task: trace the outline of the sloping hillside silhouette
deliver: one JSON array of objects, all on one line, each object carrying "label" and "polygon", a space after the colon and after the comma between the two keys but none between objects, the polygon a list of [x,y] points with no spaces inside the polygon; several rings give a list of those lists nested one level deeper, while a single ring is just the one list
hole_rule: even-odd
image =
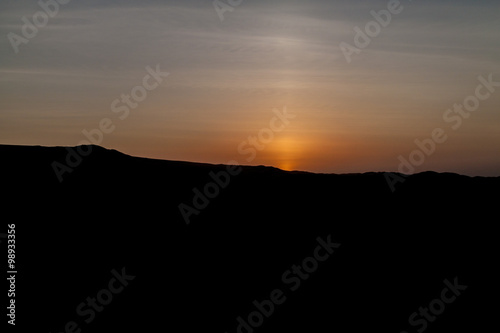
[{"label": "sloping hillside silhouette", "polygon": [[[494,222],[497,218],[500,178],[470,177],[448,173],[427,172],[411,175],[392,192],[383,173],[347,174],[342,175],[284,171],[270,167],[241,166],[241,173],[219,182],[227,182],[207,204],[194,205],[195,188],[202,192],[207,183],[216,183],[212,175],[227,172],[228,166],[133,157],[97,146],[80,148],[93,150],[60,182],[53,168],[53,162],[65,163],[68,147],[52,147],[0,145],[4,216],[16,225],[20,276],[17,300],[19,304],[19,328],[28,327],[35,322],[40,331],[62,332],[67,322],[74,320],[84,332],[168,330],[188,332],[237,332],[241,316],[245,321],[256,308],[254,304],[269,300],[272,290],[282,290],[286,299],[256,328],[240,326],[240,332],[277,332],[292,331],[315,332],[357,332],[369,330],[417,332],[424,324],[410,326],[408,317],[440,296],[446,279],[453,282],[455,278],[468,288],[433,321],[427,320],[426,332],[476,331],[488,327],[494,318],[494,309],[485,306],[495,285],[494,265],[498,251]],[[77,306],[106,286],[112,269],[119,270],[123,267],[136,278],[88,324],[75,311]],[[319,239],[328,239],[341,245],[292,292],[283,280],[284,273],[313,254]],[[182,204],[194,208],[188,223],[179,208]]]}]

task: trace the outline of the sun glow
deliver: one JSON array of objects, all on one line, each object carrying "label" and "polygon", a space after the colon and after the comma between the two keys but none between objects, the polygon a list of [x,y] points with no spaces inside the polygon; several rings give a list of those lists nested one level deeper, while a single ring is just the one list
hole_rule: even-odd
[{"label": "sun glow", "polygon": [[282,138],[276,138],[270,147],[269,152],[272,156],[271,158],[276,162],[272,163],[277,167],[284,170],[289,171],[294,170],[297,166],[297,162],[301,157],[303,153],[303,142],[295,138],[291,137],[284,137]]}]

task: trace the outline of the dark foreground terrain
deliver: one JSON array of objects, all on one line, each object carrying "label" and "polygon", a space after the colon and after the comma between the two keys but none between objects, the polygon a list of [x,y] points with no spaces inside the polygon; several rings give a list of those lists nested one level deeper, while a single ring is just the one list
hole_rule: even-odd
[{"label": "dark foreground terrain", "polygon": [[[472,178],[454,174],[422,173],[409,176],[392,192],[383,173],[335,175],[288,172],[268,167],[236,167],[136,158],[96,146],[79,148],[83,153],[91,147],[92,153],[80,159],[62,147],[4,146],[0,147],[3,224],[0,233],[7,234],[8,224],[15,223],[16,243],[15,331],[58,332],[308,332],[485,332],[496,326],[497,317],[498,213],[500,178]],[[9,284],[4,283],[2,321],[7,322]],[[7,238],[0,238],[2,251],[2,275],[7,271]],[[53,168],[54,160],[62,178],[62,183]]]}]

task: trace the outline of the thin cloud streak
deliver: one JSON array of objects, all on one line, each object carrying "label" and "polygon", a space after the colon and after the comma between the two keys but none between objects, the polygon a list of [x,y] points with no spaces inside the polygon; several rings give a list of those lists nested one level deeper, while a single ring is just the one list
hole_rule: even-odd
[{"label": "thin cloud streak", "polygon": [[[307,142],[308,149],[301,149],[302,155],[293,158],[310,171],[335,172],[349,168],[392,170],[397,155],[410,149],[414,139],[441,124],[440,113],[460,100],[474,88],[477,76],[500,72],[500,47],[497,43],[500,23],[496,15],[500,6],[494,1],[412,1],[405,9],[348,65],[338,45],[342,42],[353,43],[355,26],[363,27],[372,17],[369,11],[385,9],[388,1],[274,1],[243,2],[221,22],[211,3],[204,1],[111,1],[74,1],[61,7],[58,14],[15,54],[7,38],[0,38],[0,118],[3,125],[0,132],[1,142],[72,145],[78,142],[81,130],[94,124],[104,117],[112,117],[110,102],[139,83],[146,66],[159,64],[172,74],[119,129],[106,139],[104,145],[142,156],[140,147],[147,146],[152,157],[199,160],[200,149],[210,136],[217,136],[207,153],[208,162],[225,163],[235,153],[224,142],[239,142],[266,122],[267,110],[285,105],[298,115],[295,125],[286,130],[293,142]],[[29,17],[39,9],[35,2],[7,1],[0,4],[0,36],[21,31],[23,15]],[[468,137],[470,148],[482,145],[487,134],[474,124],[498,124],[499,118],[491,111],[498,107],[500,97],[493,95],[469,121],[478,138],[469,135],[466,128],[458,136]],[[454,167],[436,154],[430,165]],[[454,145],[462,141],[447,143],[457,160],[464,159]],[[340,155],[320,156],[319,151],[339,151]],[[493,161],[485,158],[489,166],[500,163],[500,158]],[[357,153],[346,153],[350,149],[357,149]],[[14,113],[23,114],[24,118],[15,117]],[[52,116],[53,124],[45,120]]]}]

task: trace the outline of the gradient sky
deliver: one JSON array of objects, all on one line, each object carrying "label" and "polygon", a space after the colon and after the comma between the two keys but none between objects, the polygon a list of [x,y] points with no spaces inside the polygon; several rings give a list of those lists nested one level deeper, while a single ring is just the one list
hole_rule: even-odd
[{"label": "gradient sky", "polygon": [[[27,44],[21,44],[16,55],[7,36],[11,32],[21,35],[22,17],[30,19],[40,8],[35,1],[1,0],[0,8],[0,143],[11,144],[73,146],[85,139],[81,130],[97,128],[102,118],[109,118],[117,128],[105,136],[101,145],[132,155],[165,159],[220,163],[236,160],[242,164],[271,165],[287,169],[337,173],[398,170],[399,154],[407,158],[416,147],[414,140],[429,138],[433,129],[442,128],[449,137],[415,171],[449,171],[472,175],[500,175],[500,86],[456,131],[442,119],[445,111],[474,93],[480,75],[500,81],[500,1],[450,1],[424,0],[402,1],[403,10],[348,64],[339,47],[341,41],[354,45],[354,28],[373,20],[370,11],[386,9],[388,1],[245,0],[220,20],[211,0],[155,1],[101,1],[75,0],[60,6],[59,11]],[[171,74],[122,120],[111,109],[112,102],[142,82],[147,66],[157,66]],[[285,108],[297,117],[249,162],[237,151],[240,144],[269,125],[274,109]]]}]

